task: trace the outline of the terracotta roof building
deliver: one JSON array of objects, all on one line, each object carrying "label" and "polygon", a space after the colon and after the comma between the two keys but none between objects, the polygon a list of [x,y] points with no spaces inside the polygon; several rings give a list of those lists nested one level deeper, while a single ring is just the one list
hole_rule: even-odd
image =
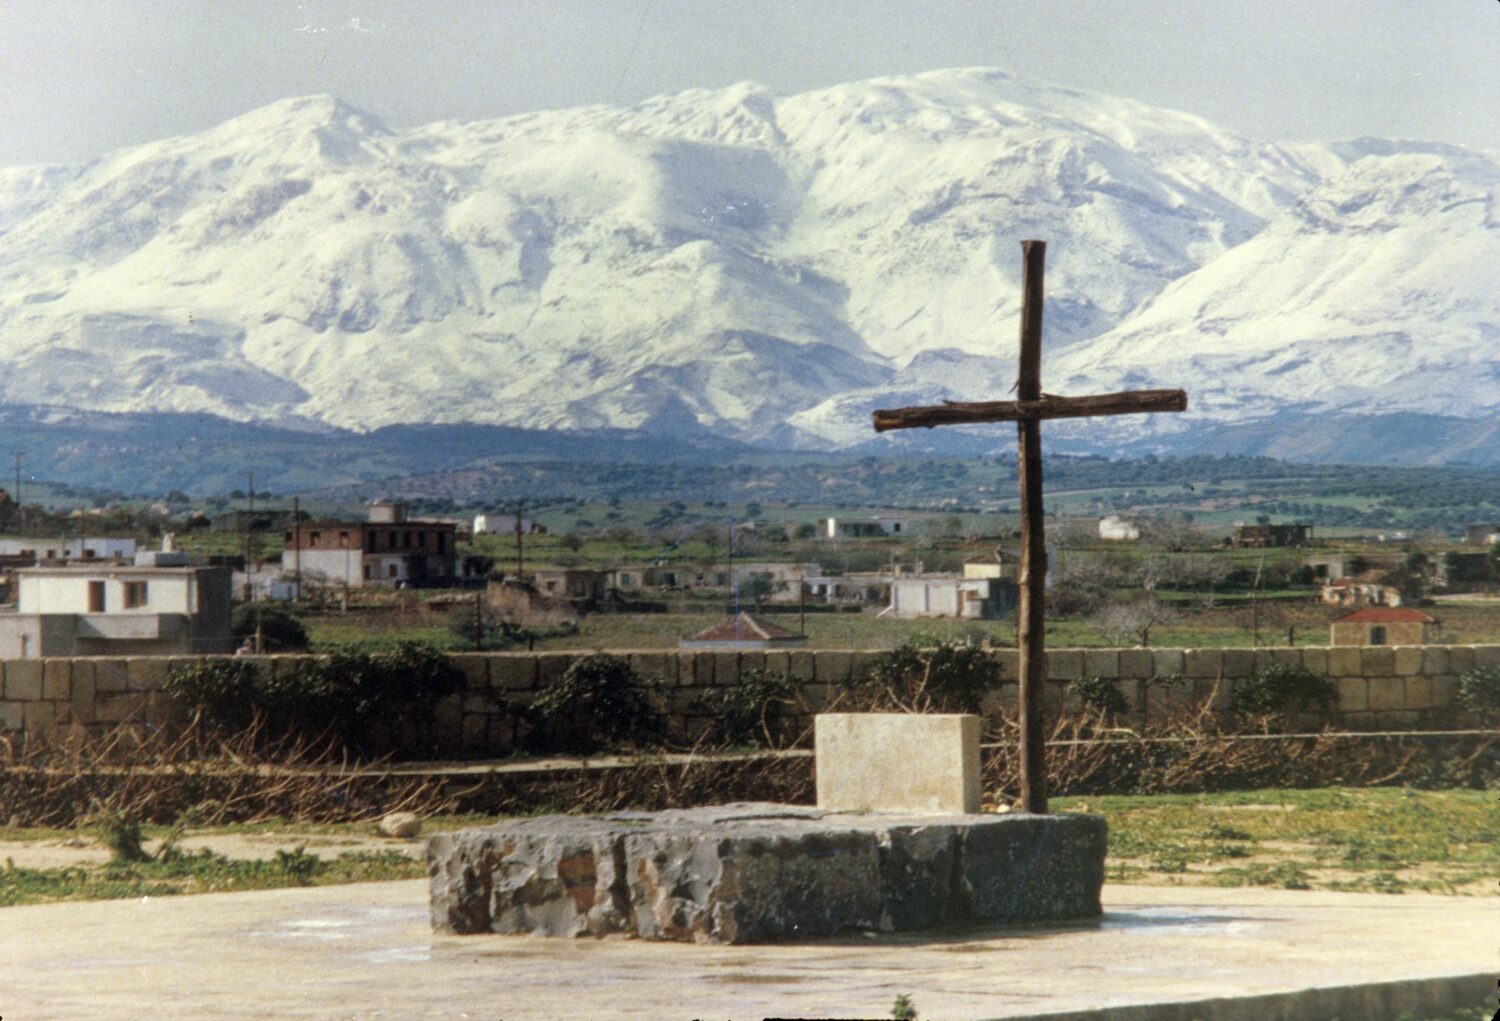
[{"label": "terracotta roof building", "polygon": [[680,648],[687,650],[712,649],[778,649],[805,646],[806,640],[804,635],[760,620],[748,613],[742,612],[717,625],[680,640]]},{"label": "terracotta roof building", "polygon": [[1432,631],[1440,627],[1440,622],[1430,615],[1410,607],[1373,606],[1357,610],[1333,620],[1330,626],[1330,645],[1410,645],[1425,644],[1430,640]]}]

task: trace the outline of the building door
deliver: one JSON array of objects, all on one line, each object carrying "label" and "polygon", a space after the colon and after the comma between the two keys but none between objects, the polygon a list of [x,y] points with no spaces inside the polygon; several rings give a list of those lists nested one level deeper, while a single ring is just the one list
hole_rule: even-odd
[{"label": "building door", "polygon": [[88,584],[88,613],[105,613],[105,582],[101,580],[90,580]]},{"label": "building door", "polygon": [[1369,644],[1373,646],[1382,646],[1387,644],[1387,629],[1383,626],[1371,626],[1369,633]]}]

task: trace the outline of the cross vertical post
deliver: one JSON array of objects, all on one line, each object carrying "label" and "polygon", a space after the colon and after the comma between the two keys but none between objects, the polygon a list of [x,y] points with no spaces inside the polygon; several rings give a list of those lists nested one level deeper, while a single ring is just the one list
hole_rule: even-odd
[{"label": "cross vertical post", "polygon": [[[1019,782],[1023,812],[1046,814],[1048,801],[1043,710],[1046,670],[1044,644],[1044,621],[1046,561],[1040,419],[1029,416],[1018,421],[1021,548],[1019,583],[1018,630]],[[1041,400],[1040,366],[1044,289],[1045,241],[1023,240],[1024,276],[1020,332],[1020,356],[1017,401]]]},{"label": "cross vertical post", "polygon": [[1040,378],[1041,335],[1043,319],[1045,242],[1037,240],[1023,241],[1024,272],[1020,338],[1020,362],[1015,401],[945,402],[940,405],[874,410],[871,420],[875,431],[1000,422],[1018,422],[1019,452],[1017,471],[1020,490],[1021,549],[1017,635],[1020,725],[1019,772],[1022,806],[1027,813],[1045,814],[1047,809],[1044,713],[1043,708],[1046,675],[1044,615],[1046,556],[1040,428],[1041,420],[1185,411],[1189,400],[1181,389],[1157,389],[1068,397],[1042,393]]}]

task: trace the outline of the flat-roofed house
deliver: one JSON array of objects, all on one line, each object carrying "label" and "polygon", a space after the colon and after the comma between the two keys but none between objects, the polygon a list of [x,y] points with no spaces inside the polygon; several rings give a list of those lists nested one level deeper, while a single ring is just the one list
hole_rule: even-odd
[{"label": "flat-roofed house", "polygon": [[17,606],[14,612],[0,612],[0,657],[228,654],[231,650],[231,571],[227,567],[195,565],[186,554],[157,554],[134,564],[71,564],[18,569],[16,573]]},{"label": "flat-roofed house", "polygon": [[326,584],[352,587],[451,586],[459,582],[454,523],[408,519],[402,504],[371,504],[372,520],[361,522],[330,520],[309,520],[284,531],[283,573],[300,574],[303,585]]}]

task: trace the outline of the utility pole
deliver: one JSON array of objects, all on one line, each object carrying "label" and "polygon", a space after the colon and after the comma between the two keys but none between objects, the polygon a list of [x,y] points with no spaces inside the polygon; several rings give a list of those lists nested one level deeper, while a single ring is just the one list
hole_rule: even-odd
[{"label": "utility pole", "polygon": [[524,561],[522,515],[524,504],[524,497],[516,501],[514,525],[517,561],[517,581],[524,580]]},{"label": "utility pole", "polygon": [[242,537],[242,553],[245,565],[246,580],[244,597],[246,601],[253,602],[255,582],[251,550],[251,533],[253,529],[254,499],[253,470],[247,473],[248,505],[245,515]]},{"label": "utility pole", "polygon": [[25,535],[26,521],[26,514],[22,498],[21,483],[22,476],[21,467],[23,456],[21,452],[14,453],[15,465],[15,499],[19,515],[19,525],[21,533]]},{"label": "utility pole", "polygon": [[293,501],[294,547],[294,602],[300,604],[302,595],[301,584],[300,556],[301,548],[301,527],[299,498],[294,496]]}]

